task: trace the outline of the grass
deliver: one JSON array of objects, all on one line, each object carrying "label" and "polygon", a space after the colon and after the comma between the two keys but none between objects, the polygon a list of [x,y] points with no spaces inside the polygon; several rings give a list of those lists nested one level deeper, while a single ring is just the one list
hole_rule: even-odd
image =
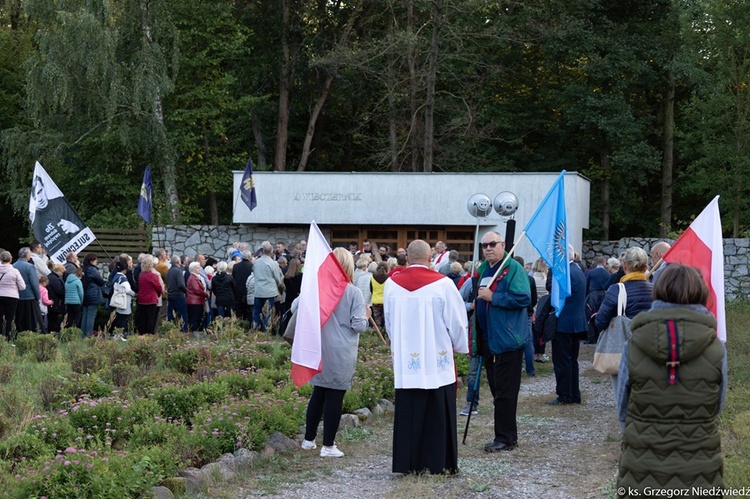
[{"label": "grass", "polygon": [[724,477],[727,487],[742,487],[750,483],[750,330],[746,327],[750,322],[750,301],[732,302],[727,308],[727,343],[728,373],[729,377],[727,401],[719,420],[725,459]]}]

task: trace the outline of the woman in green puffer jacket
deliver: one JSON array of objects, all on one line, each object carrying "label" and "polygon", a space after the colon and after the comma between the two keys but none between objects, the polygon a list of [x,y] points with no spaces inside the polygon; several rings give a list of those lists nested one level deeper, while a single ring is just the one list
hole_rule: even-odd
[{"label": "woman in green puffer jacket", "polygon": [[679,489],[688,490],[690,497],[712,495],[710,491],[723,486],[723,463],[720,438],[716,419],[723,405],[726,393],[726,353],[724,345],[716,336],[716,319],[706,308],[709,290],[700,272],[692,267],[671,263],[660,275],[653,289],[654,302],[650,310],[637,315],[631,323],[632,336],[624,348],[619,374],[618,395],[618,416],[623,427],[623,437],[617,482],[619,497],[642,497],[655,490]]}]

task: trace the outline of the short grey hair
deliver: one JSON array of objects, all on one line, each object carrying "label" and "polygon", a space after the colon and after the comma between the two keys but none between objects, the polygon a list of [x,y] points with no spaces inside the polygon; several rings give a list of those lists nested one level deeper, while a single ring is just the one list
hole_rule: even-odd
[{"label": "short grey hair", "polygon": [[271,241],[265,241],[261,243],[261,248],[263,253],[267,255],[270,255],[273,251],[273,247],[270,242]]},{"label": "short grey hair", "polygon": [[250,261],[252,260],[253,252],[249,250],[244,250],[243,252],[242,250],[242,255],[243,259]]},{"label": "short grey hair", "polygon": [[19,250],[18,255],[19,259],[23,259],[26,260],[29,255],[30,255],[31,251],[29,247],[23,247]]},{"label": "short grey hair", "polygon": [[177,267],[181,265],[181,258],[178,256],[172,256],[170,260],[172,266],[173,266]]},{"label": "short grey hair", "polygon": [[631,247],[626,250],[623,260],[623,264],[627,266],[630,271],[637,271],[646,272],[648,265],[648,256],[642,248],[638,247]]},{"label": "short grey hair", "polygon": [[228,270],[227,269],[227,262],[223,261],[221,261],[217,263],[216,270],[220,272]]},{"label": "short grey hair", "polygon": [[194,270],[198,268],[199,270],[200,266],[200,263],[196,261],[194,261],[189,264],[189,271],[190,273],[194,273]]}]

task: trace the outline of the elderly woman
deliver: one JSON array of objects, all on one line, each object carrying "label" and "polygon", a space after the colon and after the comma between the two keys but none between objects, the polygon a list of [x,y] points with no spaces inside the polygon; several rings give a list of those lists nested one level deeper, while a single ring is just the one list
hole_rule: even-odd
[{"label": "elderly woman", "polygon": [[[365,330],[370,313],[358,288],[349,282],[330,319],[323,325],[321,333],[322,349],[322,371],[310,380],[313,390],[306,412],[306,429],[302,449],[309,450],[317,448],[315,440],[319,423],[322,417],[324,426],[323,437],[323,446],[320,452],[320,457],[343,457],[344,453],[336,448],[335,441],[343,406],[343,400],[346,390],[350,389],[354,374],[358,351],[359,334]],[[354,265],[351,253],[343,248],[335,248],[334,253],[351,281],[353,277]]]},{"label": "elderly woman", "polygon": [[199,262],[196,261],[189,264],[189,276],[187,282],[187,303],[189,327],[191,331],[197,331],[202,330],[206,301],[210,296],[205,282],[200,274],[201,266]]},{"label": "elderly woman", "polygon": [[218,316],[225,317],[230,317],[235,307],[235,282],[233,276],[227,272],[228,266],[227,262],[222,261],[217,263],[216,272],[211,281],[212,292],[215,299]]},{"label": "elderly woman", "polygon": [[132,297],[137,295],[132,289],[129,281],[127,277],[128,263],[127,259],[120,259],[115,262],[114,271],[115,275],[112,279],[113,285],[113,296],[116,294],[125,294],[124,306],[119,308],[113,308],[116,314],[112,324],[112,330],[118,328],[122,330],[120,338],[124,340],[128,333],[128,325],[132,312]]},{"label": "elderly woman", "polygon": [[19,296],[19,291],[26,290],[26,285],[24,280],[19,271],[11,265],[12,259],[11,253],[0,248],[0,321],[2,321],[2,332],[7,340],[12,340],[10,336],[15,321],[15,317]]},{"label": "elderly woman", "polygon": [[[652,293],[653,285],[647,281],[645,273],[648,263],[648,257],[643,249],[636,247],[631,247],[625,251],[622,260],[624,275],[620,280],[624,285],[627,296],[625,315],[629,318],[634,318],[637,314],[650,308],[652,303]],[[607,290],[601,305],[595,317],[595,323],[597,330],[601,331],[608,327],[609,323],[617,313],[617,304],[621,286],[612,285]]]},{"label": "elderly woman", "polygon": [[724,485],[722,469],[723,461],[717,419],[725,400],[727,384],[726,350],[716,334],[717,321],[706,308],[709,290],[700,272],[692,267],[672,263],[663,270],[653,289],[654,301],[649,311],[642,313],[631,322],[632,336],[623,350],[617,394],[617,409],[623,432],[617,484],[620,489],[629,491],[623,497],[641,496],[650,489],[659,489],[665,486],[679,490],[689,490],[694,487],[721,489]]},{"label": "elderly woman", "polygon": [[151,258],[145,258],[141,265],[141,272],[138,279],[137,304],[139,311],[137,315],[137,329],[140,334],[154,334],[155,332],[158,315],[158,304],[162,296],[163,289],[158,272],[154,272],[154,260]]}]

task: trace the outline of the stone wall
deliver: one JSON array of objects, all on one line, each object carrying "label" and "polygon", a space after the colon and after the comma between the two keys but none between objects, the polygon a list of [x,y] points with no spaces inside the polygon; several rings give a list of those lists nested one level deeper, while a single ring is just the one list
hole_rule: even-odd
[{"label": "stone wall", "polygon": [[[308,237],[309,225],[287,226],[261,226],[255,225],[219,226],[182,225],[156,227],[152,228],[152,242],[155,247],[165,247],[171,254],[192,256],[199,253],[219,259],[226,259],[228,250],[234,242],[246,242],[254,251],[265,239],[271,242],[284,241],[288,246]],[[725,294],[728,301],[744,298],[750,298],[750,239],[724,239],[725,271]],[[664,239],[654,238],[623,238],[616,241],[601,241],[591,240],[583,242],[582,255],[584,262],[590,262],[596,256],[616,257],[620,252],[632,246],[639,246],[648,253],[653,244]],[[330,240],[330,231],[322,228],[323,236]],[[665,240],[671,244],[673,240]]]},{"label": "stone wall", "polygon": [[[748,270],[750,266],[750,239],[724,239],[724,256],[725,296],[728,301],[750,298],[750,274]],[[590,262],[595,256],[602,255],[608,257],[616,257],[622,251],[632,246],[642,247],[648,253],[652,245],[660,241],[666,241],[671,244],[675,241],[669,239],[649,238],[624,238],[617,241],[583,241],[582,256],[585,262]]]},{"label": "stone wall", "polygon": [[[291,226],[277,227],[250,225],[229,226],[177,225],[179,226],[153,226],[152,231],[152,244],[156,247],[165,247],[171,255],[184,255],[193,256],[199,253],[221,260],[228,258],[228,250],[236,242],[246,242],[252,250],[256,250],[263,241],[267,240],[274,244],[279,241],[285,242],[288,246],[308,237],[309,226]],[[330,237],[329,231],[321,229],[326,238]]]}]

